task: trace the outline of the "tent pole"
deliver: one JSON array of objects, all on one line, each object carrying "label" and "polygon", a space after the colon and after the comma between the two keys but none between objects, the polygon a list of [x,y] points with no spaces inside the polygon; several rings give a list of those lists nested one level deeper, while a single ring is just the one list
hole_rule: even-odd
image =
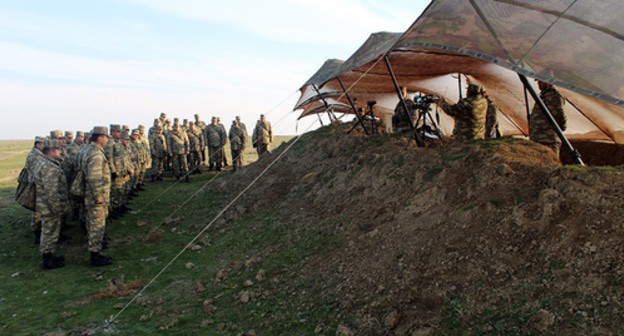
[{"label": "tent pole", "polygon": [[317,116],[319,121],[322,127],[323,125],[324,127],[324,124],[319,114],[317,112]]},{"label": "tent pole", "polygon": [[462,88],[462,86],[461,73],[458,73],[458,88],[459,96],[459,100],[463,99]]},{"label": "tent pole", "polygon": [[525,104],[527,116],[527,130],[530,130],[530,109],[528,97],[527,89],[528,88],[524,87],[524,92]]},{"label": "tent pole", "polygon": [[581,165],[585,165],[584,164],[577,150],[576,150],[565,136],[554,118],[549,110],[544,103],[535,90],[530,84],[527,79],[523,74],[518,74],[525,88],[531,95],[542,111],[561,140],[570,151],[573,161]]},{"label": "tent pole", "polygon": [[[330,109],[330,107],[326,100],[320,92],[316,84],[312,84],[312,85],[314,89],[321,98],[326,108],[326,111],[330,120],[330,122],[333,120],[336,120],[336,117],[335,117]],[[333,116],[333,119],[332,118]]]},{"label": "tent pole", "polygon": [[339,76],[337,77],[336,77],[345,95],[355,114],[358,121],[347,133],[348,134],[352,132],[357,126],[359,124],[361,124],[364,131],[366,135],[369,135],[367,131],[361,116],[359,115],[356,107],[353,101],[347,91],[346,88],[343,83]]},{"label": "tent pole", "polygon": [[410,128],[412,136],[414,135],[414,119],[413,121],[409,112],[409,109],[402,95],[401,89],[399,85],[395,75],[393,71],[387,55],[384,56],[384,61],[395,88],[398,97],[401,104],[402,104],[403,108],[408,120],[410,120]]}]

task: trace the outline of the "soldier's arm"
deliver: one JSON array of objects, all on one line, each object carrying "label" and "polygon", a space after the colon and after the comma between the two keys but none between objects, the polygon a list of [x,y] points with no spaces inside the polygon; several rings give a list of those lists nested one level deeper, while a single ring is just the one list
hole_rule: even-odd
[{"label": "soldier's arm", "polygon": [[270,123],[268,123],[268,128],[269,138],[269,142],[273,143],[273,137],[272,128]]},{"label": "soldier's arm", "polygon": [[565,131],[567,128],[567,116],[565,112],[565,99],[563,96],[559,95],[555,101],[554,108],[553,106],[554,111],[551,111],[553,114],[558,124],[562,131]]},{"label": "soldier's arm", "polygon": [[91,192],[91,196],[96,204],[103,204],[104,202],[103,196],[106,192],[105,188],[110,187],[106,185],[105,186],[102,166],[107,163],[101,155],[92,155],[91,159],[85,170],[85,177],[86,183],[90,188]]}]

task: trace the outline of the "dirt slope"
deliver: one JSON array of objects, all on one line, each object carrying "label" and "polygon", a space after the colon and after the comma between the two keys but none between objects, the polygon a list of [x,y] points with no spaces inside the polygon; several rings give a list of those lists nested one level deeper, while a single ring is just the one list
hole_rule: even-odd
[{"label": "dirt slope", "polygon": [[[385,137],[367,139],[360,135],[344,135],[345,126],[330,126],[306,135],[292,147],[226,216],[236,218],[255,210],[269,207],[279,209],[280,214],[295,227],[323,225],[328,235],[339,238],[336,248],[307,260],[300,276],[318,278],[317,292],[335,293],[341,298],[335,323],[345,324],[341,332],[359,335],[378,334],[418,335],[449,334],[572,334],[618,335],[624,323],[624,252],[624,174],[621,169],[561,167],[543,146],[520,140],[446,145],[440,148],[404,150],[405,140]],[[285,148],[285,144],[268,157],[221,181],[231,190],[242,190]]]}]

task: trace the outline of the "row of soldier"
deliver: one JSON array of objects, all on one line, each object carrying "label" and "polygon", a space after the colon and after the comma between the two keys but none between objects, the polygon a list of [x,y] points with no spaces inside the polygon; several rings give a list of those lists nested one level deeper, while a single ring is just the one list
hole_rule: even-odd
[{"label": "row of soldier", "polygon": [[[127,125],[110,124],[110,134],[107,127],[97,126],[89,133],[77,132],[75,138],[73,132],[51,131],[49,138],[36,137],[34,145],[26,160],[25,169],[36,188],[36,204],[32,219],[32,229],[43,259],[43,269],[51,269],[65,266],[63,256],[54,254],[57,244],[61,237],[61,227],[71,215],[80,220],[88,237],[88,249],[90,253],[90,265],[103,266],[112,264],[112,258],[101,253],[107,246],[105,231],[107,221],[114,220],[132,210],[127,206],[130,199],[143,189],[146,175],[154,182],[163,179],[163,169],[167,162],[172,168],[176,180],[183,178],[188,182],[188,175],[193,172],[199,173],[203,163],[211,169],[221,170],[224,157],[224,146],[229,140],[234,171],[242,165],[242,152],[247,141],[247,129],[238,116],[233,122],[228,134],[215,116],[210,125],[205,125],[196,114],[194,123],[179,124],[175,118],[172,126],[164,113],[155,121],[146,138],[143,125],[131,131]],[[262,114],[252,133],[252,143],[260,156],[267,154],[274,136],[270,124]],[[190,164],[190,171],[187,165],[187,159]]]}]

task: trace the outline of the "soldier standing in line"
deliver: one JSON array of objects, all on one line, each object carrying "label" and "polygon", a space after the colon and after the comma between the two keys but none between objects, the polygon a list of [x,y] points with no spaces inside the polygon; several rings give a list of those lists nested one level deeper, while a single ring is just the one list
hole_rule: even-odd
[{"label": "soldier standing in line", "polygon": [[[529,132],[530,140],[534,141],[548,147],[559,157],[561,145],[561,140],[546,116],[545,112],[540,108],[538,104],[535,104],[530,115],[531,120]],[[567,129],[567,118],[565,110],[565,99],[553,84],[537,80],[540,91],[540,97],[563,132]]]},{"label": "soldier standing in line", "polygon": [[[33,174],[36,167],[39,161],[43,159],[44,155],[42,151],[44,146],[45,138],[37,136],[35,138],[33,147],[27,156],[24,167],[27,173],[27,181],[33,181]],[[32,216],[31,227],[33,231],[34,243],[38,245],[40,243],[41,229],[41,214],[35,209]]]},{"label": "soldier standing in line", "polygon": [[145,129],[145,125],[139,125],[138,128],[139,132],[138,141],[141,146],[138,146],[140,154],[141,155],[143,164],[141,165],[140,170],[138,174],[138,187],[137,185],[138,190],[144,190],[144,182],[146,177],[146,173],[149,168],[151,168],[151,157],[149,147],[149,141],[144,133]]},{"label": "soldier standing in line", "polygon": [[[163,125],[163,134],[167,140],[168,141],[170,133],[172,132],[172,126],[171,121],[170,119],[166,119],[164,124]],[[164,166],[164,171],[168,171],[172,170],[172,157],[167,155],[165,159]]]},{"label": "soldier standing in line", "polygon": [[[84,133],[81,131],[77,131],[74,140],[67,147],[67,162],[64,166],[64,171],[66,175],[67,181],[68,186],[71,186],[76,174],[76,165],[77,155],[79,151],[84,145]],[[79,207],[80,201],[74,197],[70,197],[70,203],[72,210],[72,219],[78,219],[79,215]],[[67,131],[66,133],[66,141],[67,139]]]},{"label": "soldier standing in line", "polygon": [[[92,133],[88,132],[84,134],[84,145],[80,147],[73,161],[74,167],[74,171],[77,173],[82,170],[83,174],[85,171],[82,166],[85,157],[88,153],[91,148],[89,145]],[[74,198],[77,203],[78,211],[78,216],[81,228],[86,235],[87,230],[86,227],[86,212],[84,199],[84,195],[80,195],[83,197]],[[71,190],[71,184],[69,184]]]},{"label": "soldier standing in line", "polygon": [[186,158],[189,152],[189,145],[188,140],[181,131],[179,124],[174,124],[173,131],[169,135],[167,145],[169,152],[169,156],[172,160],[174,176],[178,182],[183,176],[186,182],[189,182],[188,169]]},{"label": "soldier standing in line", "polygon": [[261,114],[260,119],[257,123],[255,128],[253,132],[252,139],[253,145],[256,149],[259,157],[267,153],[270,153],[270,144],[272,143],[273,137],[272,128],[270,122],[267,121],[265,115]]},{"label": "soldier standing in line", "polygon": [[121,142],[121,126],[117,124],[111,124],[110,127],[111,139],[107,143],[106,148],[104,149],[111,174],[111,185],[109,209],[110,219],[115,219],[120,217],[123,213],[121,206],[122,206],[124,196],[123,193],[123,188],[124,180],[127,175],[127,168],[125,164],[125,155],[126,155]]},{"label": "soldier standing in line", "polygon": [[64,260],[63,256],[53,256],[59,238],[62,219],[70,210],[67,181],[63,172],[60,167],[60,145],[57,140],[51,139],[44,143],[43,151],[44,157],[38,162],[33,175],[33,180],[35,184],[37,193],[36,200],[36,210],[41,216],[42,222],[41,226],[40,249],[43,259],[42,267],[45,269],[52,269],[64,266]]},{"label": "soldier standing in line", "polygon": [[217,171],[221,171],[222,158],[221,155],[223,151],[223,147],[226,141],[227,136],[224,131],[222,127],[219,126],[217,119],[217,117],[212,117],[211,124],[206,127],[206,139],[209,149],[209,169],[211,170],[216,169]]},{"label": "soldier standing in line", "polygon": [[241,128],[236,120],[234,120],[231,127],[229,131],[229,136],[233,170],[235,172],[238,168],[242,166],[242,156],[245,149],[246,139],[246,135],[242,128]]},{"label": "soldier standing in line", "polygon": [[453,135],[456,140],[461,141],[479,140],[484,139],[485,133],[485,122],[487,110],[487,101],[484,96],[484,90],[480,84],[470,83],[467,89],[467,97],[462,99],[456,105],[448,105],[442,96],[437,103],[446,114],[455,118],[455,123]]},{"label": "soldier standing in line", "polygon": [[220,121],[220,117],[217,117],[217,123],[220,128],[221,128],[222,132],[225,136],[225,139],[223,144],[221,148],[221,153],[223,165],[223,167],[227,167],[228,166],[227,157],[225,150],[225,147],[224,147],[227,142],[227,132],[224,126]]},{"label": "soldier standing in line", "polygon": [[[138,172],[140,168],[140,161],[138,148],[136,146],[133,141],[134,131],[133,132],[132,136],[127,132],[122,133],[122,143],[127,154],[127,161],[126,161],[131,169],[128,170],[133,172],[129,174],[129,177],[124,188],[125,194],[129,199],[138,195],[136,187],[138,183]],[[138,130],[135,130],[138,134]]]},{"label": "soldier standing in line", "polygon": [[154,182],[157,180],[162,180],[163,167],[164,161],[167,156],[168,151],[167,142],[162,132],[162,127],[159,125],[155,126],[156,133],[150,137],[150,147],[152,162],[152,166],[151,181]]},{"label": "soldier standing in line", "polygon": [[194,114],[196,132],[201,133],[200,139],[201,143],[201,164],[206,165],[208,164],[207,159],[207,149],[206,140],[204,136],[205,132],[206,125],[200,118],[199,114]]},{"label": "soldier standing in line", "polygon": [[197,131],[194,124],[192,122],[189,126],[190,128],[188,132],[187,132],[189,140],[189,168],[192,174],[200,174],[201,156],[200,152],[201,150],[201,140]]},{"label": "soldier standing in line", "polygon": [[101,254],[102,246],[106,225],[111,188],[111,175],[110,167],[103,149],[105,148],[109,140],[107,127],[94,127],[92,131],[91,140],[88,148],[82,160],[81,166],[83,167],[85,175],[85,187],[84,196],[88,237],[88,249],[90,253],[90,264],[94,266],[104,266],[112,264],[112,258]]},{"label": "soldier standing in line", "polygon": [[[244,134],[245,139],[248,139],[248,131],[245,124],[242,122],[240,116],[236,116],[235,119],[238,124],[238,127],[241,129]],[[241,152],[240,162],[239,162],[241,167],[245,165],[246,164],[244,156]],[[246,148],[246,144],[245,143],[243,147]],[[243,151],[244,153],[244,148]]]}]

